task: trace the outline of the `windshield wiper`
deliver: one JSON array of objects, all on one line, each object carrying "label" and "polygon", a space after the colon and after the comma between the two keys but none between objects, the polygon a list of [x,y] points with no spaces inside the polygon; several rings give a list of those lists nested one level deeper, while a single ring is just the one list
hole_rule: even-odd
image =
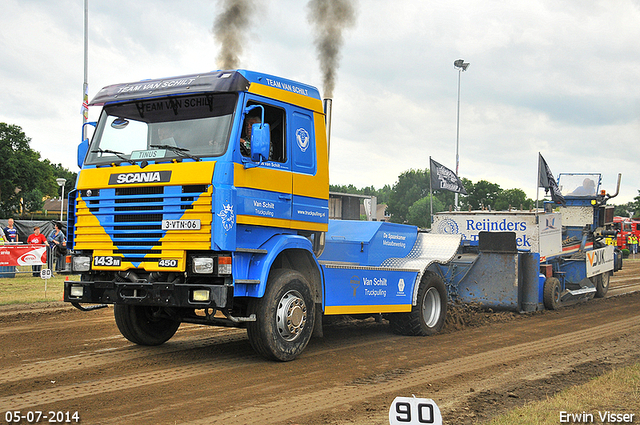
[{"label": "windshield wiper", "polygon": [[190,149],[168,145],[164,144],[166,145],[150,145],[148,146],[152,148],[165,149],[169,150],[182,157],[184,157],[192,159],[195,161],[201,161],[201,159],[192,155],[188,153]]},{"label": "windshield wiper", "polygon": [[130,160],[123,156],[124,154],[121,152],[105,149],[98,148],[90,152],[95,153],[105,153],[112,154],[116,156],[124,162],[127,162],[133,165],[137,165],[136,164],[135,162]]}]

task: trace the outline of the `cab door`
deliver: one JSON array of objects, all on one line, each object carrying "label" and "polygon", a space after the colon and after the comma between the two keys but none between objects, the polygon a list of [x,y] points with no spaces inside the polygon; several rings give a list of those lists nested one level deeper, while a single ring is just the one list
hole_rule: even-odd
[{"label": "cab door", "polygon": [[[234,177],[234,182],[237,192],[237,223],[255,225],[287,228],[291,228],[292,204],[292,192],[293,182],[289,149],[287,141],[287,105],[274,101],[265,101],[261,98],[249,95],[245,104],[245,110],[255,106],[244,118],[241,127],[240,136],[234,141],[236,145]],[[247,129],[244,121],[254,121],[259,117],[257,124],[263,122],[269,124],[271,144],[268,160],[258,163],[251,161],[248,150],[241,147],[241,143],[246,145],[247,135]]]}]

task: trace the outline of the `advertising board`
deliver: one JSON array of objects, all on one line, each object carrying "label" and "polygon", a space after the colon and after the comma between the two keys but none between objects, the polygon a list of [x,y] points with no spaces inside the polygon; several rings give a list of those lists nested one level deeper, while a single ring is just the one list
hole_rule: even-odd
[{"label": "advertising board", "polygon": [[443,212],[435,215],[432,229],[432,233],[445,234],[462,234],[463,243],[474,246],[478,244],[478,236],[481,231],[496,232],[515,232],[517,247],[520,250],[539,253],[541,257],[548,257],[562,253],[562,228],[561,215],[557,213],[507,212],[471,211],[473,212]]}]

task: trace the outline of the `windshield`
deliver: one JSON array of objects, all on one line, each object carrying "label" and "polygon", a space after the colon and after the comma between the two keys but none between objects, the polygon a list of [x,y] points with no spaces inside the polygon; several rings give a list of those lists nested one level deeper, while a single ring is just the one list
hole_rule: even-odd
[{"label": "windshield", "polygon": [[569,196],[586,197],[595,196],[598,192],[601,178],[600,174],[590,173],[583,173],[581,174],[560,174],[558,185],[563,196]]},{"label": "windshield", "polygon": [[188,157],[216,157],[225,153],[230,133],[233,113],[237,98],[237,94],[225,93],[153,99],[105,106],[100,117],[86,160],[86,164],[101,164],[126,161],[160,161]]}]

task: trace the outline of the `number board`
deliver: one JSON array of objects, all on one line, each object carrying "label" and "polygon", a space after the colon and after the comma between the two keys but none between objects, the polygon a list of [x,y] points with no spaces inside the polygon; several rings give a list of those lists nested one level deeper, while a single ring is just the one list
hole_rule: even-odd
[{"label": "number board", "polygon": [[415,397],[396,397],[391,405],[389,413],[389,425],[409,425],[425,424],[442,425],[442,419],[440,411],[436,403],[430,399],[417,398]]}]

